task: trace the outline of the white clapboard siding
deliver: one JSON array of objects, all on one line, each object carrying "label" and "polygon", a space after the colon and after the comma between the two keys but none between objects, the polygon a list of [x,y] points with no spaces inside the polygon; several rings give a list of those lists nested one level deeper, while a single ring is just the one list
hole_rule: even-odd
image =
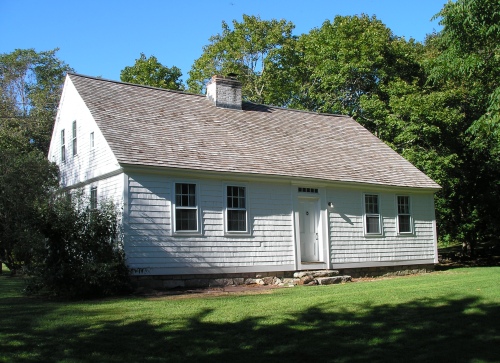
[{"label": "white clapboard siding", "polygon": [[211,180],[194,180],[198,186],[199,207],[202,224],[202,233],[198,235],[182,236],[173,235],[171,221],[171,201],[175,182],[193,182],[192,177],[185,180],[169,178],[169,176],[128,174],[128,191],[125,242],[127,258],[130,267],[144,271],[148,274],[154,274],[160,271],[181,271],[187,267],[194,271],[201,269],[234,268],[240,266],[248,267],[257,271],[262,270],[262,266],[282,266],[294,264],[294,237],[289,186],[266,184],[245,184],[247,188],[247,201],[251,234],[243,236],[226,235],[224,229],[224,188],[228,183]]},{"label": "white clapboard siding", "polygon": [[[69,77],[67,76],[59,107],[48,156],[50,160],[56,163],[60,169],[62,186],[67,187],[84,184],[110,173],[120,170],[117,160],[87,107],[74,87]],[[61,133],[64,129],[65,139],[65,149],[66,159],[63,163],[61,156]],[[76,156],[73,152],[73,121],[76,121],[77,132],[76,136],[77,150]],[[93,147],[91,145],[91,136],[92,132],[94,140]]]},{"label": "white clapboard siding", "polygon": [[395,193],[373,193],[379,195],[379,202],[383,233],[381,236],[365,236],[363,223],[364,203],[363,191],[355,190],[328,190],[328,200],[335,200],[334,207],[329,213],[329,222],[330,250],[332,264],[353,264],[367,262],[394,262],[424,260],[431,260],[435,258],[433,198],[433,194],[410,194],[414,233],[407,235],[398,235],[397,230],[397,210]]},{"label": "white clapboard siding", "polygon": [[124,182],[124,178],[123,174],[119,174],[104,179],[100,179],[87,186],[85,191],[87,195],[90,195],[90,187],[97,187],[97,197],[99,202],[106,201],[112,201],[117,208],[117,210],[120,214],[123,207],[123,198]]}]

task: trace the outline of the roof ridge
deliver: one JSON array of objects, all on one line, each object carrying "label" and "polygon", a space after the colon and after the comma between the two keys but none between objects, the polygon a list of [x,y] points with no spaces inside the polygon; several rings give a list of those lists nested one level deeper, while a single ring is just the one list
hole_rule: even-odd
[{"label": "roof ridge", "polygon": [[281,110],[297,112],[317,115],[324,116],[343,117],[352,118],[352,117],[348,115],[329,113],[323,113],[315,111],[303,110],[278,106],[257,103],[250,101],[243,101],[243,103],[249,104],[257,106],[267,107]]},{"label": "roof ridge", "polygon": [[[85,78],[112,83],[119,84],[127,85],[144,88],[175,93],[193,96],[202,97],[206,97],[206,95],[199,94],[177,90],[174,90],[151,86],[119,81],[98,77],[81,74],[74,72],[68,72],[66,74],[80,77]],[[331,113],[323,113],[315,111],[303,110],[272,105],[262,104],[250,101],[244,101],[241,103],[246,104],[270,108],[287,111],[325,116],[342,117],[351,117],[348,115],[337,114]]]},{"label": "roof ridge", "polygon": [[205,95],[198,94],[177,90],[167,89],[163,88],[145,85],[132,83],[113,80],[109,79],[86,75],[73,72],[67,72],[68,75],[78,76],[79,77],[91,79],[101,81],[118,84],[128,85],[133,86],[150,89],[169,92],[188,95],[203,97],[205,97]]}]

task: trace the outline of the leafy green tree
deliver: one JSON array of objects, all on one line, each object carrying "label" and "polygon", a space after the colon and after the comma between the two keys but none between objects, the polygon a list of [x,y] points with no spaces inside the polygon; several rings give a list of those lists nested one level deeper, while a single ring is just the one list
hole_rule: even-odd
[{"label": "leafy green tree", "polygon": [[17,49],[11,53],[0,54],[0,121],[2,122],[8,119],[16,120],[33,145],[47,155],[49,148],[53,125],[66,72],[73,70],[56,56],[57,49],[47,51],[37,52],[33,49]]},{"label": "leafy green tree", "polygon": [[[360,15],[362,16],[336,16],[332,22],[327,21],[319,28],[313,30],[299,39],[299,47],[303,55],[300,66],[304,68],[303,75],[299,81],[298,100],[292,105],[314,111],[352,115],[356,117],[362,113],[359,100],[362,95],[380,94],[380,88],[394,78],[411,79],[418,75],[419,67],[414,58],[421,49],[421,45],[413,41],[406,41],[393,35],[390,29],[374,16]],[[372,131],[376,131],[371,124],[366,124]]]},{"label": "leafy green tree", "polygon": [[129,292],[131,288],[128,268],[125,262],[125,256],[120,237],[118,214],[115,205],[110,202],[104,201],[98,204],[97,208],[91,208],[90,203],[79,192],[68,196],[61,195],[43,208],[41,215],[40,231],[44,237],[44,241],[33,246],[33,255],[26,267],[28,293],[41,293],[72,298],[83,298],[105,296]]},{"label": "leafy green tree", "polygon": [[130,83],[139,84],[155,87],[176,90],[184,90],[184,87],[180,78],[182,75],[180,69],[174,66],[170,68],[162,65],[154,55],[146,58],[145,54],[141,53],[140,58],[136,60],[134,65],[125,67],[120,74],[121,81]]},{"label": "leafy green tree", "polygon": [[56,166],[46,159],[65,72],[72,70],[55,56],[57,49],[38,53],[31,49],[24,50],[18,49],[9,54],[0,54],[0,229],[0,259],[14,272],[26,265],[31,259],[33,247],[43,239],[38,226],[40,210],[58,185],[58,170]]},{"label": "leafy green tree", "polygon": [[437,194],[436,204],[438,227],[441,240],[458,240],[464,242],[464,252],[473,255],[473,248],[477,241],[499,238],[500,224],[496,217],[500,195],[499,183],[500,169],[498,111],[500,69],[498,47],[500,39],[500,3],[484,0],[460,0],[454,3],[449,2],[438,15],[444,28],[440,33],[429,36],[422,51],[415,53],[416,63],[420,69],[412,79],[398,76],[379,88],[382,92],[364,94],[360,99],[360,121],[369,120],[380,131],[379,136],[440,184],[443,189]]},{"label": "leafy green tree", "polygon": [[[194,63],[189,73],[188,86],[191,92],[200,93],[204,91],[206,84],[213,75],[224,75],[235,74],[242,83],[242,95],[244,99],[258,103],[277,104],[283,103],[283,90],[275,83],[278,75],[277,69],[294,57],[293,49],[296,39],[292,34],[293,24],[284,20],[261,20],[260,17],[243,15],[243,22],[233,21],[233,29],[225,22],[222,23],[222,33],[213,36],[209,39],[210,43],[203,48],[203,54]],[[275,71],[268,71],[271,67]]]},{"label": "leafy green tree", "polygon": [[430,60],[430,78],[434,86],[452,89],[462,96],[460,107],[466,121],[464,127],[462,160],[463,164],[462,171],[463,176],[457,194],[460,201],[460,222],[459,235],[464,241],[464,250],[472,255],[477,241],[489,239],[497,239],[500,232],[500,222],[496,216],[500,199],[499,183],[500,179],[500,128],[499,102],[500,98],[500,24],[500,5],[499,1],[483,0],[458,0],[446,4],[439,14],[443,30],[435,40],[435,46],[441,51],[438,56]]},{"label": "leafy green tree", "polygon": [[40,150],[36,149],[24,135],[22,129],[13,127],[8,128],[4,125],[0,130],[0,259],[14,274],[28,263],[32,257],[33,247],[44,239],[40,232],[38,223],[41,209],[58,186],[58,169],[56,165],[49,162],[46,157]]}]

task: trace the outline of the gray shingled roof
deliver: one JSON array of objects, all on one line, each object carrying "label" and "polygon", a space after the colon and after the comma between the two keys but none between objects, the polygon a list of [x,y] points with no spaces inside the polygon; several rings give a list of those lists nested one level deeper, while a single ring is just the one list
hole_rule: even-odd
[{"label": "gray shingled roof", "polygon": [[320,179],[321,180],[423,188],[440,188],[437,184],[360,125],[350,117],[299,111],[248,103],[244,103],[242,111],[217,108],[203,96],[165,90],[70,74],[70,78],[90,111],[120,164],[126,164],[200,170]]}]

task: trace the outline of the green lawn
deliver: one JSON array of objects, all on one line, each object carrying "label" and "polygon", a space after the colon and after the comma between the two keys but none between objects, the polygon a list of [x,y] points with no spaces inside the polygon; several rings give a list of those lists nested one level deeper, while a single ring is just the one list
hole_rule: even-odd
[{"label": "green lawn", "polygon": [[456,269],[417,276],[382,279],[338,285],[286,288],[273,290],[271,294],[210,296],[204,295],[187,298],[152,298],[136,297],[78,302],[49,301],[21,296],[22,279],[0,276],[0,362],[296,362],[500,362],[500,267]]}]

